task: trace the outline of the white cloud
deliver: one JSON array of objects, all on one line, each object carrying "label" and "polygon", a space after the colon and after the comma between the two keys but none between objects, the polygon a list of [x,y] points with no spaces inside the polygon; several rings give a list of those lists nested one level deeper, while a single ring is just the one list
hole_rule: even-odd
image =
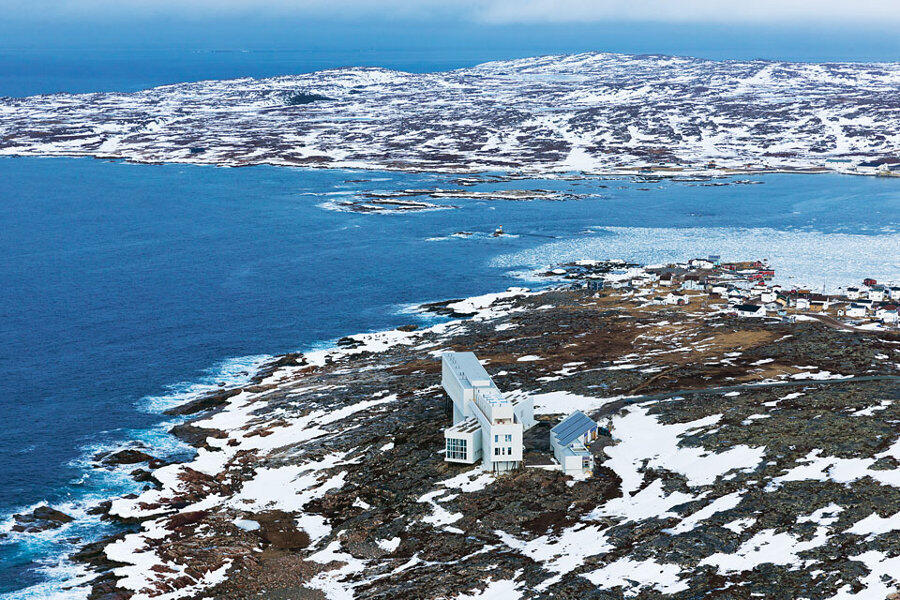
[{"label": "white cloud", "polygon": [[799,23],[829,21],[870,23],[900,22],[900,0],[270,0],[262,2],[258,0],[34,0],[24,3],[19,0],[0,0],[0,13],[7,15],[57,17],[113,15],[125,16],[172,15],[210,16],[242,14],[311,16],[338,18],[373,16],[381,18],[456,18],[485,23],[512,23],[633,21],[700,22],[780,22]]}]

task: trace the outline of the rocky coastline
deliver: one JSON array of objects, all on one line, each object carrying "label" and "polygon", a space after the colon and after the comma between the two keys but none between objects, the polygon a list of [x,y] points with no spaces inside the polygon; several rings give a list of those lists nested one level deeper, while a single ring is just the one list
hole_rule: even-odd
[{"label": "rocky coastline", "polygon": [[[193,459],[166,465],[139,449],[97,459],[140,467],[147,486],[140,495],[116,499],[102,509],[124,529],[116,536],[87,546],[73,558],[97,573],[88,595],[93,600],[204,598],[677,598],[888,598],[900,588],[900,337],[895,332],[843,332],[819,322],[736,318],[714,298],[698,298],[686,306],[635,304],[623,289],[590,290],[568,281],[545,291],[511,289],[503,293],[424,305],[422,309],[452,319],[434,326],[348,336],[331,349],[283,356],[263,366],[248,386],[217,391],[169,411],[186,419],[171,432],[197,449]],[[539,424],[526,434],[526,468],[497,478],[470,466],[444,463],[442,429],[449,423],[448,404],[440,385],[440,352],[451,349],[475,351],[505,393],[533,396]],[[549,427],[577,408],[610,429],[612,437],[594,448],[597,465],[592,477],[575,480],[547,467]]]}]

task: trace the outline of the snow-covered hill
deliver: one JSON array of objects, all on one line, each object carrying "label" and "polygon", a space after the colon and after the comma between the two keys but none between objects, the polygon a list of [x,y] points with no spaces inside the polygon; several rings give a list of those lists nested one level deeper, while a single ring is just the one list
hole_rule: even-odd
[{"label": "snow-covered hill", "polygon": [[713,169],[825,169],[865,172],[859,163],[878,162],[900,155],[900,63],[810,64],[757,61],[720,62],[688,58],[590,53],[488,63],[467,69],[441,73],[413,74],[374,68],[351,68],[267,79],[242,79],[169,85],[135,93],[62,94],[0,99],[0,155],[86,155],[144,161],[173,161],[229,165],[268,164],[445,171],[494,170],[624,172],[637,168],[703,170]]}]

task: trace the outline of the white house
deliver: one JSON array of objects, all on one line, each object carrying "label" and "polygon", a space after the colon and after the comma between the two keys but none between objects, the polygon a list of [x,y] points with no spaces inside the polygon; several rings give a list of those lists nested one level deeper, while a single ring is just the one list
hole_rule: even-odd
[{"label": "white house", "polygon": [[681,286],[681,290],[690,291],[701,291],[705,290],[706,284],[706,279],[699,275],[689,274],[685,276]]},{"label": "white house", "polygon": [[857,287],[848,287],[846,291],[846,297],[851,300],[858,300],[861,295],[861,290]]},{"label": "white house", "polygon": [[746,291],[737,289],[733,289],[728,292],[728,302],[739,302],[743,301],[743,299],[747,297]]},{"label": "white house", "polygon": [[898,313],[898,307],[893,305],[879,307],[875,312],[875,318],[886,324],[895,324],[900,322],[900,313]]},{"label": "white house", "polygon": [[797,298],[795,302],[795,307],[799,310],[808,310],[810,307],[810,303],[809,299],[805,298]]},{"label": "white house", "polygon": [[766,317],[766,310],[762,305],[748,304],[739,304],[732,307],[732,311],[738,316],[747,318],[756,317]]},{"label": "white house", "polygon": [[442,386],[453,402],[453,425],[444,431],[446,461],[473,464],[480,459],[485,470],[496,472],[511,470],[521,466],[523,451],[522,433],[535,424],[533,413],[533,401],[529,396],[514,402],[504,397],[473,353],[469,352],[445,352],[442,356]]},{"label": "white house", "polygon": [[554,456],[559,464],[562,471],[568,475],[589,474],[593,471],[594,463],[593,454],[589,451],[587,446],[599,436],[599,428],[596,422],[580,411],[576,411],[568,416],[550,430],[550,441]]},{"label": "white house", "polygon": [[663,298],[663,303],[669,305],[685,305],[689,303],[689,297],[680,294],[670,293]]},{"label": "white house", "polygon": [[702,258],[694,258],[689,261],[689,266],[694,268],[703,269],[712,269],[715,265],[711,260]]},{"label": "white house", "polygon": [[900,300],[900,286],[893,286],[888,289],[890,299],[893,301]]},{"label": "white house", "polygon": [[866,307],[862,305],[855,303],[851,303],[844,311],[844,315],[848,317],[854,318],[858,318],[865,317],[867,313]]},{"label": "white house", "polygon": [[764,290],[760,295],[760,300],[764,303],[773,303],[777,298],[777,293],[773,290]]},{"label": "white house", "polygon": [[868,300],[875,302],[882,302],[885,298],[885,292],[883,288],[873,288],[868,291],[867,296]]}]

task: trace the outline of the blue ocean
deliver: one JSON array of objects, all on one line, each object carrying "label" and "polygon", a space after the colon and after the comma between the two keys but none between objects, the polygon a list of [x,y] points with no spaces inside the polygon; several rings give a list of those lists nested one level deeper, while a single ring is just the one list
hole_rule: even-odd
[{"label": "blue ocean", "polygon": [[[0,381],[4,381],[0,409],[0,598],[56,597],[78,572],[60,556],[112,530],[88,511],[106,498],[141,488],[123,472],[97,467],[96,453],[141,442],[155,454],[174,458],[189,451],[165,433],[172,423],[161,411],[199,393],[246,380],[271,355],[329,344],[343,335],[424,322],[410,307],[423,302],[498,291],[514,285],[536,285],[527,276],[534,269],[575,257],[667,260],[714,252],[733,258],[769,258],[796,278],[831,276],[823,285],[841,285],[849,272],[900,281],[900,181],[835,175],[769,175],[751,178],[757,183],[710,186],[701,182],[618,179],[518,180],[473,185],[471,191],[548,188],[578,195],[569,201],[438,200],[446,209],[402,214],[362,214],[329,210],[328,203],[370,191],[457,187],[453,177],[444,175],[254,167],[236,169],[179,165],[139,165],[82,158],[0,158]],[[63,67],[58,79],[2,78],[8,93],[141,87],[163,82],[158,72],[111,75],[114,70],[80,83]],[[45,503],[77,518],[59,530],[36,535],[11,533],[12,515]],[[215,75],[244,74],[241,60],[227,62]],[[202,69],[185,68],[171,79],[199,78]],[[288,61],[262,70],[261,75],[291,71]],[[508,235],[490,235],[500,225]]]}]

